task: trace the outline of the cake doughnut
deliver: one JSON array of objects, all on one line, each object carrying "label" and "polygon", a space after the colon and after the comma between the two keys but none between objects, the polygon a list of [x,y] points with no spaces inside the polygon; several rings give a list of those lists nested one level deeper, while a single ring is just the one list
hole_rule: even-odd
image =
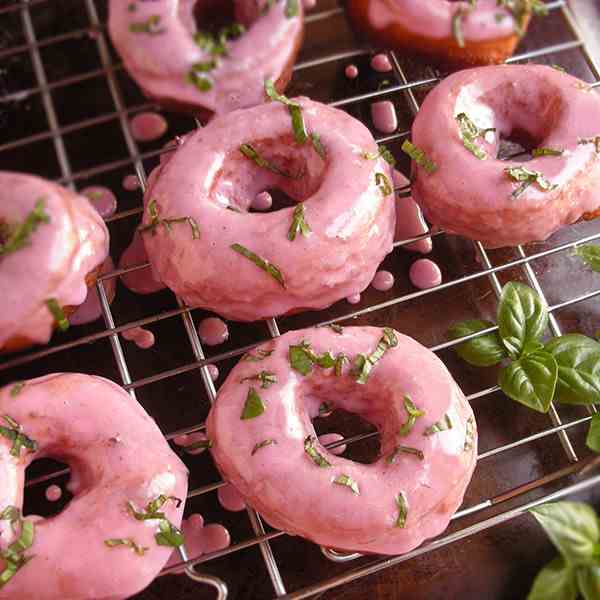
[{"label": "cake doughnut", "polygon": [[[584,82],[554,68],[538,65],[503,65],[477,68],[456,73],[447,78],[429,93],[413,124],[412,143],[404,146],[414,157],[412,194],[423,210],[428,221],[448,231],[482,242],[484,246],[492,248],[544,240],[562,225],[571,223],[600,208],[600,99]],[[527,162],[497,159],[499,143],[502,138],[517,140],[525,147],[532,148],[533,159]]]},{"label": "cake doughnut", "polygon": [[[0,390],[0,414],[3,420],[0,432],[0,516],[5,517],[0,522],[0,600],[53,600],[66,597],[70,600],[109,599],[130,597],[143,589],[156,577],[177,545],[181,545],[180,525],[187,491],[187,470],[170,448],[155,423],[135,400],[117,385],[103,378],[79,374],[54,374],[7,386]],[[49,518],[21,518],[25,469],[33,460],[49,456],[67,463],[72,471],[68,489],[75,495],[62,512]]]},{"label": "cake doughnut", "polygon": [[[145,208],[141,233],[156,277],[192,306],[206,308],[232,320],[251,321],[305,309],[320,309],[367,288],[380,262],[392,249],[395,220],[394,198],[390,166],[381,156],[368,129],[346,113],[305,98],[275,101],[214,118],[207,126],[189,135],[168,161],[159,166],[144,196]],[[260,191],[278,188],[299,204],[269,213],[247,213],[252,201]],[[296,135],[302,130],[301,143]]]},{"label": "cake doughnut", "polygon": [[[416,341],[389,328],[335,326],[290,332],[254,350],[237,364],[220,389],[206,424],[213,457],[222,474],[273,527],[335,549],[368,553],[397,554],[410,551],[425,540],[442,532],[461,503],[477,461],[477,430],[470,406],[440,359]],[[357,463],[330,452],[318,442],[311,420],[333,407],[354,413],[376,426],[380,434],[380,457],[372,464]]]},{"label": "cake doughnut", "polygon": [[88,288],[95,283],[96,275],[108,254],[108,231],[102,219],[91,205],[88,199],[58,185],[34,176],[9,172],[0,172],[0,351],[16,351],[34,344],[43,344],[48,342],[55,327],[68,328],[68,315],[86,299]]},{"label": "cake doughnut", "polygon": [[376,45],[399,50],[420,53],[443,64],[458,65],[474,65],[500,63],[513,54],[515,48],[528,26],[531,14],[546,14],[547,10],[539,0],[478,0],[475,4],[468,1],[453,2],[449,0],[347,0],[348,14],[357,29],[366,31]]},{"label": "cake doughnut", "polygon": [[[172,109],[195,113],[204,118],[264,102],[263,81],[272,78],[278,91],[283,92],[291,77],[292,68],[303,39],[304,16],[301,0],[236,0],[232,2],[187,0],[110,0],[108,28],[113,44],[124,61],[125,67],[147,96]],[[225,17],[231,9],[235,22],[222,26],[215,34],[208,30],[209,17]]]}]

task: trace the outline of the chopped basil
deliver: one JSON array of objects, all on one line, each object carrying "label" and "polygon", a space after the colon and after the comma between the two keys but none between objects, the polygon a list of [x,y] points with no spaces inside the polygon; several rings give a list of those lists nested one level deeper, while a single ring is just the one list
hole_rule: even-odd
[{"label": "chopped basil", "polygon": [[266,411],[266,407],[259,395],[254,388],[251,387],[248,391],[246,399],[240,418],[242,420],[246,420],[258,417]]},{"label": "chopped basil", "polygon": [[548,13],[548,8],[542,0],[497,0],[497,5],[506,8],[511,14],[514,20],[515,31],[520,37],[524,35],[527,18],[532,14],[539,16],[546,16]]},{"label": "chopped basil", "polygon": [[10,391],[10,395],[11,397],[15,397],[20,394],[23,389],[25,386],[25,382],[17,382],[11,387]]},{"label": "chopped basil", "polygon": [[128,8],[127,6],[129,12],[135,12],[137,9],[136,3],[132,2],[130,4],[129,2]]},{"label": "chopped basil", "polygon": [[466,113],[463,112],[456,115],[456,120],[460,130],[461,138],[466,149],[470,151],[474,156],[480,160],[485,160],[487,157],[487,152],[476,143],[477,138],[484,138],[488,131],[496,131],[496,128],[491,128],[481,129],[470,119]]},{"label": "chopped basil", "polygon": [[184,447],[186,452],[191,452],[199,450],[204,450],[212,448],[213,445],[212,440],[207,439],[203,440],[200,440]]},{"label": "chopped basil", "polygon": [[325,402],[323,402],[319,407],[319,415],[322,416],[327,416],[331,413],[333,409]]},{"label": "chopped basil", "polygon": [[437,422],[425,429],[423,435],[428,436],[444,431],[452,429],[453,425],[451,419],[448,414],[445,414],[443,420]]},{"label": "chopped basil", "polygon": [[384,159],[390,166],[395,167],[396,163],[396,160],[390,150],[384,145],[380,144],[378,147],[378,152],[374,153],[363,151],[361,154],[362,157],[367,160],[374,160],[380,157]]},{"label": "chopped basil", "polygon": [[401,425],[398,434],[403,437],[407,436],[410,433],[416,422],[416,419],[425,415],[425,412],[421,410],[414,404],[409,396],[405,395],[403,399],[404,407],[407,413],[407,421]]},{"label": "chopped basil", "polygon": [[51,298],[46,301],[46,305],[54,319],[57,327],[62,331],[68,330],[70,325],[68,320],[63,310],[55,298]]},{"label": "chopped basil", "polygon": [[310,137],[314,148],[319,156],[324,160],[326,159],[327,155],[326,150],[321,141],[319,136],[316,132],[312,132]]},{"label": "chopped basil", "polygon": [[0,521],[5,520],[3,521],[8,521],[12,524],[19,521],[21,517],[21,513],[19,509],[15,506],[9,505],[3,509],[0,513]]},{"label": "chopped basil", "polygon": [[291,18],[297,16],[299,13],[299,0],[286,0],[286,4],[285,8],[284,13],[287,18]]},{"label": "chopped basil", "polygon": [[408,506],[407,501],[405,497],[404,492],[400,492],[396,498],[396,505],[398,509],[398,516],[396,521],[395,526],[400,528],[404,528],[406,524],[406,520],[408,515]]},{"label": "chopped basil", "polygon": [[176,548],[184,544],[184,537],[181,531],[169,521],[163,518],[159,523],[159,531],[155,535],[156,545],[172,547]]},{"label": "chopped basil", "polygon": [[360,495],[359,487],[356,481],[355,481],[349,476],[345,474],[341,474],[333,480],[333,483],[338,485],[345,486],[351,489],[355,495]]},{"label": "chopped basil", "polygon": [[404,453],[416,456],[420,460],[424,460],[424,453],[420,450],[416,448],[405,446],[400,445],[395,447],[394,451],[388,456],[387,461],[390,464],[394,464],[399,454]]},{"label": "chopped basil", "polygon": [[151,231],[152,235],[156,235],[157,228],[162,225],[167,233],[171,232],[173,224],[186,223],[190,226],[193,240],[200,238],[200,230],[195,220],[191,216],[183,217],[169,218],[165,219],[160,216],[160,209],[155,199],[149,200],[148,207],[147,207],[151,222],[146,225],[139,227],[138,230],[141,233]]},{"label": "chopped basil", "polygon": [[554,69],[564,73],[566,70],[565,68],[557,64],[551,64],[550,67]]},{"label": "chopped basil", "polygon": [[336,376],[341,376],[343,371],[343,366],[345,362],[349,362],[348,358],[345,354],[341,353],[336,356],[335,360],[334,371]]},{"label": "chopped basil", "polygon": [[314,446],[316,440],[314,436],[307,436],[304,441],[304,450],[307,455],[311,458],[316,465],[323,468],[327,468],[332,466],[327,460],[324,456],[319,453]]},{"label": "chopped basil", "polygon": [[252,376],[245,377],[240,380],[242,382],[250,380],[255,380],[260,382],[261,388],[266,389],[271,385],[277,383],[277,379],[276,374],[265,370],[263,370],[258,373]]},{"label": "chopped basil", "polygon": [[274,351],[273,349],[269,350],[264,350],[260,348],[256,350],[256,355],[248,354],[244,356],[243,360],[251,362],[259,362],[272,355]]},{"label": "chopped basil", "polygon": [[464,446],[465,451],[472,449],[474,440],[475,432],[475,424],[474,419],[471,415],[467,420],[466,425],[466,430]]},{"label": "chopped basil", "polygon": [[8,225],[4,226],[2,230],[2,236],[5,240],[0,239],[0,257],[10,254],[28,245],[29,245],[31,236],[36,230],[41,223],[48,224],[50,221],[50,217],[45,211],[44,199],[38,199],[35,204],[33,209],[22,222],[12,226]]},{"label": "chopped basil", "polygon": [[129,31],[133,33],[143,33],[151,35],[155,35],[165,33],[166,29],[160,27],[161,17],[158,15],[151,15],[146,21],[132,22],[129,26]]},{"label": "chopped basil", "polygon": [[338,324],[334,323],[330,324],[327,326],[332,329],[335,333],[339,334],[343,334],[343,327]]},{"label": "chopped basil", "polygon": [[287,106],[291,117],[293,133],[294,133],[295,141],[300,144],[305,143],[308,138],[302,113],[302,108],[298,103],[290,100],[285,96],[278,93],[272,80],[265,80],[265,91],[267,96],[273,101],[278,101]]},{"label": "chopped basil", "polygon": [[186,76],[186,81],[191,84],[195,86],[199,91],[204,92],[210,91],[213,87],[213,83],[209,78],[204,75],[201,75],[199,70],[195,69],[194,66],[188,72]]},{"label": "chopped basil", "polygon": [[[32,521],[24,520],[17,516],[16,520],[20,526],[20,533],[19,538],[12,543],[5,551],[0,550],[0,557],[5,563],[4,571],[0,571],[0,590],[10,581],[15,574],[33,558],[32,556],[25,556],[25,551],[29,549],[33,545],[35,534],[35,526]],[[11,518],[15,513],[11,510]],[[13,510],[14,507],[7,507]],[[11,524],[15,525],[11,519]],[[2,514],[6,512],[5,508]]]},{"label": "chopped basil", "polygon": [[360,384],[365,384],[373,367],[384,355],[387,350],[396,346],[398,343],[396,335],[393,329],[389,328],[384,328],[382,337],[380,339],[375,350],[370,355],[366,356],[362,354],[358,355],[355,360],[355,379]]},{"label": "chopped basil", "polygon": [[587,138],[582,138],[578,139],[578,145],[593,144],[594,144],[596,153],[600,153],[600,135],[595,137]]},{"label": "chopped basil", "polygon": [[166,517],[164,512],[158,512],[167,501],[174,501],[178,507],[181,505],[181,499],[171,496],[160,495],[148,503],[143,511],[137,511],[134,505],[130,500],[126,505],[129,514],[139,521],[154,520],[158,520],[159,531],[154,535],[157,545],[177,547],[184,543],[183,535]]},{"label": "chopped basil", "polygon": [[122,547],[127,547],[132,549],[137,555],[142,556],[149,550],[149,548],[140,546],[131,538],[112,538],[110,539],[104,540],[104,544],[109,548]]},{"label": "chopped basil", "polygon": [[387,176],[380,172],[375,172],[375,182],[378,187],[380,187],[382,194],[386,196],[393,193],[393,189]]},{"label": "chopped basil", "polygon": [[252,262],[258,267],[264,271],[277,281],[278,284],[285,289],[286,287],[285,281],[282,273],[279,268],[274,265],[267,260],[259,256],[250,250],[240,244],[236,243],[230,246],[231,249],[243,256]]},{"label": "chopped basil", "polygon": [[535,183],[543,191],[550,191],[558,187],[557,185],[549,182],[541,172],[530,170],[524,167],[521,166],[517,167],[508,167],[504,169],[505,174],[514,181],[520,184],[511,194],[511,198],[516,198],[520,195],[531,185]]},{"label": "chopped basil", "polygon": [[311,229],[305,218],[305,208],[303,203],[299,203],[294,209],[292,223],[288,232],[288,238],[291,242],[295,240],[297,233],[301,233],[303,237],[307,237],[311,234]]},{"label": "chopped basil", "polygon": [[221,29],[215,38],[210,32],[200,31],[194,34],[194,42],[204,51],[215,56],[227,56],[228,52],[227,47],[227,43],[230,39],[234,39],[240,36],[245,32],[245,27],[241,24],[237,23],[234,23]]},{"label": "chopped basil", "polygon": [[537,148],[532,150],[532,157],[551,156],[560,156],[564,154],[565,150],[563,149],[546,148],[542,147],[543,148]]},{"label": "chopped basil", "polygon": [[269,445],[276,444],[278,443],[275,439],[270,438],[262,441],[256,444],[251,452],[251,456],[252,456],[259,450]]},{"label": "chopped basil", "polygon": [[318,356],[312,349],[309,342],[304,341],[297,345],[290,345],[288,353],[291,367],[305,376],[311,373],[313,364],[326,369],[335,367],[336,360],[329,351]]},{"label": "chopped basil", "polygon": [[453,36],[459,48],[465,48],[465,41],[462,26],[462,19],[468,12],[460,8],[454,12],[452,19],[452,26]]},{"label": "chopped basil", "polygon": [[36,452],[38,448],[38,443],[22,432],[22,427],[13,419],[9,415],[4,415],[3,418],[8,426],[0,426],[0,435],[12,443],[10,454],[15,457],[20,457],[21,448],[23,448],[30,452]]},{"label": "chopped basil", "polygon": [[433,174],[438,168],[436,164],[428,157],[424,151],[408,140],[405,140],[401,148],[416,164],[420,166],[429,174]]},{"label": "chopped basil", "polygon": [[261,157],[255,149],[249,144],[242,144],[239,149],[242,154],[247,158],[253,161],[258,166],[266,169],[278,175],[290,178],[294,177],[290,174],[285,172],[269,161]]}]

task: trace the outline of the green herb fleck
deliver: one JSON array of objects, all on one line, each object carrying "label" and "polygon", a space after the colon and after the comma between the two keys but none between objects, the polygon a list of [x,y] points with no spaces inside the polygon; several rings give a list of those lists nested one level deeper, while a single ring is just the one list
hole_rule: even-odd
[{"label": "green herb fleck", "polygon": [[62,331],[68,330],[70,325],[68,320],[63,310],[55,298],[51,298],[46,301],[46,305],[48,309],[52,315],[55,321],[57,327]]},{"label": "green herb fleck", "polygon": [[252,376],[245,377],[241,379],[241,383],[242,382],[250,380],[255,380],[260,382],[261,388],[266,389],[271,385],[277,383],[277,379],[276,374],[265,370],[263,370],[258,373]]},{"label": "green herb fleck", "polygon": [[110,539],[104,540],[104,544],[109,548],[122,547],[127,547],[132,549],[137,555],[142,556],[149,550],[149,548],[140,546],[131,538],[112,538]]},{"label": "green herb fleck", "polygon": [[403,400],[405,409],[407,413],[407,420],[401,426],[399,430],[398,434],[403,437],[407,436],[410,433],[416,422],[416,419],[425,415],[425,412],[421,410],[414,404],[409,396],[405,395]]},{"label": "green herb fleck", "polygon": [[464,446],[464,451],[468,451],[468,450],[472,449],[474,441],[475,433],[475,424],[474,419],[471,415],[467,420],[466,425],[466,430]]},{"label": "green herb fleck", "polygon": [[338,324],[334,323],[332,323],[327,326],[330,328],[336,333],[341,335],[342,333],[343,335],[343,327]]},{"label": "green herb fleck", "polygon": [[428,436],[444,431],[452,429],[453,425],[451,419],[448,414],[445,414],[443,420],[437,422],[425,429],[423,435]]},{"label": "green herb fleck", "polygon": [[256,354],[246,354],[243,359],[250,362],[258,362],[263,360],[267,358],[272,355],[274,351],[273,349],[269,350],[264,350],[259,348],[256,350]]},{"label": "green herb fleck", "polygon": [[300,144],[305,143],[308,138],[302,113],[301,106],[296,102],[290,100],[285,96],[278,93],[272,80],[265,80],[265,90],[266,94],[271,100],[280,102],[287,106],[291,117],[293,133],[294,133],[295,141]]},{"label": "green herb fleck", "polygon": [[462,141],[465,148],[471,152],[474,156],[480,160],[484,160],[487,158],[487,154],[484,149],[479,146],[475,141],[479,138],[485,139],[485,135],[489,132],[493,132],[497,129],[491,128],[481,129],[470,119],[466,113],[462,112],[456,115],[456,120],[458,124]]},{"label": "green herb fleck", "polygon": [[341,376],[343,373],[343,367],[344,363],[349,362],[348,358],[345,354],[341,353],[336,356],[335,360],[334,371],[336,376]]},{"label": "green herb fleck", "polygon": [[380,157],[384,159],[390,166],[395,167],[396,163],[396,159],[388,148],[385,145],[381,144],[378,147],[378,151],[374,153],[370,152],[363,151],[361,154],[362,157],[367,160],[375,160]]},{"label": "green herb fleck", "polygon": [[313,364],[326,369],[336,367],[336,360],[330,352],[325,352],[318,356],[312,349],[309,342],[304,340],[300,344],[294,345],[290,345],[289,350],[289,361],[293,369],[305,376],[311,373]]},{"label": "green herb fleck", "polygon": [[138,230],[140,233],[151,232],[153,236],[156,235],[158,226],[162,226],[167,233],[171,233],[173,224],[185,223],[190,226],[193,240],[200,238],[200,230],[195,220],[191,217],[183,217],[169,218],[165,219],[160,216],[160,209],[155,199],[149,201],[147,208],[150,218],[150,222],[146,225],[139,227]]},{"label": "green herb fleck", "polygon": [[192,68],[186,75],[186,81],[191,84],[195,86],[199,91],[204,92],[210,91],[212,89],[213,85],[212,81],[207,77],[199,74],[200,73]]},{"label": "green herb fleck", "polygon": [[138,511],[130,500],[126,506],[130,515],[139,521],[154,520],[158,520],[159,531],[155,535],[155,540],[158,545],[165,546],[178,547],[184,543],[183,535],[166,517],[164,512],[159,512],[166,502],[171,501],[175,502],[177,506],[181,506],[181,499],[172,496],[160,495],[148,503],[143,511]]},{"label": "green herb fleck", "polygon": [[566,150],[562,149],[558,149],[543,147],[541,148],[536,148],[532,150],[532,155],[534,158],[544,156],[562,156]]},{"label": "green herb fleck", "polygon": [[375,172],[375,182],[377,186],[381,189],[383,196],[386,196],[393,193],[393,189],[391,185],[389,180],[386,175],[380,172]]},{"label": "green herb fleck", "polygon": [[25,382],[17,382],[11,387],[10,391],[10,395],[11,397],[15,397],[19,395],[25,386]]},{"label": "green herb fleck", "polygon": [[345,486],[351,489],[355,495],[360,495],[359,487],[356,481],[355,481],[349,476],[345,474],[341,474],[333,480],[333,483],[338,485]]},{"label": "green herb fleck", "polygon": [[266,409],[266,407],[259,395],[254,388],[251,387],[248,391],[247,396],[240,418],[242,420],[246,420],[258,417],[263,414]]},{"label": "green herb fleck", "polygon": [[38,448],[38,444],[22,432],[22,428],[19,423],[18,423],[8,415],[4,415],[3,418],[8,426],[0,426],[0,435],[12,443],[10,454],[15,457],[20,457],[21,448],[23,448],[30,452],[35,452]]},{"label": "green herb fleck", "polygon": [[584,263],[594,271],[600,272],[600,245],[596,244],[585,244],[574,247],[572,253],[582,259]]},{"label": "green herb fleck", "polygon": [[277,442],[275,439],[270,438],[262,441],[256,444],[251,452],[251,456],[252,456],[259,450],[269,445],[275,444],[276,446]]},{"label": "green herb fleck", "polygon": [[189,445],[185,446],[185,452],[193,452],[199,450],[206,450],[212,448],[213,445],[212,440],[204,439],[205,440],[200,440]]},{"label": "green herb fleck", "polygon": [[184,537],[181,531],[166,519],[161,519],[159,523],[159,531],[155,535],[155,540],[157,545],[177,548],[178,547],[184,544]]},{"label": "green herb fleck", "polygon": [[394,464],[399,454],[405,453],[407,454],[416,456],[420,460],[424,460],[424,453],[420,450],[416,448],[405,446],[400,445],[396,446],[394,450],[386,459],[389,464]]},{"label": "green herb fleck", "polygon": [[452,26],[453,36],[459,48],[465,48],[465,41],[462,26],[462,19],[469,12],[460,8],[454,12],[452,19]]},{"label": "green herb fleck", "polygon": [[249,144],[242,144],[239,149],[242,154],[247,158],[251,160],[260,167],[269,170],[278,175],[290,178],[294,178],[291,174],[287,173],[269,161],[261,157],[255,149]]},{"label": "green herb fleck", "polygon": [[408,140],[405,140],[401,148],[416,164],[420,166],[429,174],[433,174],[438,168],[436,164],[428,157],[424,151]]},{"label": "green herb fleck", "polygon": [[235,243],[229,247],[236,252],[249,260],[272,277],[279,285],[285,289],[286,287],[285,281],[282,273],[279,268],[274,265],[267,260],[259,256],[250,250],[239,244]]},{"label": "green herb fleck", "polygon": [[319,407],[319,415],[321,416],[325,416],[329,415],[332,411],[332,408],[325,402],[323,402]]},{"label": "green herb fleck", "polygon": [[600,153],[600,135],[598,136],[587,138],[582,138],[578,139],[578,145],[594,144],[596,153]]},{"label": "green herb fleck", "polygon": [[[45,204],[43,198],[36,201],[33,209],[26,217],[24,221],[13,226],[7,225],[3,227],[0,239],[0,257],[10,254],[30,244],[30,236],[37,230],[38,226],[42,223],[46,224],[50,222],[50,217],[45,211]],[[6,238],[3,243],[1,237]]]},{"label": "green herb fleck", "polygon": [[310,137],[314,148],[318,155],[325,161],[327,156],[326,150],[321,141],[319,136],[316,132],[312,132]]},{"label": "green herb fleck", "polygon": [[400,492],[396,498],[396,505],[398,509],[398,516],[396,521],[395,526],[400,528],[404,528],[406,524],[406,520],[408,515],[408,506],[407,501],[405,497],[404,492]]},{"label": "green herb fleck", "polygon": [[292,222],[287,236],[290,241],[294,241],[296,237],[297,233],[301,233],[303,237],[307,237],[311,234],[311,229],[305,218],[305,208],[303,203],[300,203],[294,208]]},{"label": "green herb fleck", "polygon": [[286,0],[286,4],[285,8],[284,13],[287,18],[291,18],[297,16],[299,13],[299,0]]},{"label": "green herb fleck", "polygon": [[313,436],[307,436],[304,441],[304,450],[307,455],[311,458],[316,465],[322,468],[327,468],[332,466],[323,455],[318,452],[315,447],[316,438]]},{"label": "green herb fleck", "polygon": [[128,6],[128,11],[131,12],[135,12],[137,9],[137,7],[135,3],[131,2]]},{"label": "green herb fleck", "polygon": [[549,182],[541,172],[527,169],[527,168],[521,166],[517,167],[508,167],[504,169],[505,174],[514,181],[520,184],[511,194],[511,198],[516,198],[522,194],[529,186],[535,183],[543,191],[551,191],[558,187],[558,186]]},{"label": "green herb fleck", "polygon": [[10,544],[6,550],[0,552],[0,557],[5,563],[4,571],[0,571],[0,590],[10,581],[15,574],[33,558],[32,556],[25,556],[25,552],[33,545],[35,534],[35,526],[33,522],[24,520],[18,518],[20,529],[20,533],[19,538]]},{"label": "green herb fleck", "polygon": [[393,329],[389,328],[384,328],[382,337],[380,339],[375,350],[370,355],[366,356],[362,354],[358,355],[355,361],[355,375],[356,381],[360,384],[365,384],[373,367],[384,355],[387,350],[396,346],[398,343],[396,335]]},{"label": "green herb fleck", "polygon": [[129,26],[129,31],[133,33],[142,33],[152,35],[156,35],[164,33],[166,29],[160,27],[161,17],[158,15],[151,15],[146,21],[132,22]]}]

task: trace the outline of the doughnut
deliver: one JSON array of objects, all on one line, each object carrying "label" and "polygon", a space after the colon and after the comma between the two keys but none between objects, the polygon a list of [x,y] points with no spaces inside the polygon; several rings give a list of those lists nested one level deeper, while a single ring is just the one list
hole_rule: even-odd
[{"label": "doughnut", "polygon": [[[600,98],[583,82],[554,68],[538,65],[506,65],[476,68],[452,74],[429,93],[413,124],[412,142],[404,145],[413,158],[413,198],[420,204],[428,221],[452,233],[480,241],[488,248],[511,246],[545,239],[564,224],[570,224],[600,208]],[[526,148],[532,148],[532,161],[498,160],[499,143],[502,138],[517,141]]]},{"label": "doughnut", "polygon": [[88,288],[94,284],[97,274],[108,254],[108,231],[102,219],[94,209],[87,198],[55,184],[34,176],[9,172],[0,172],[0,351],[16,351],[34,344],[46,344],[55,328],[66,329],[68,325],[68,315],[86,299]]},{"label": "doughnut", "polygon": [[547,10],[543,4],[537,0],[478,0],[473,7],[469,1],[454,2],[449,0],[406,0],[402,2],[395,0],[347,0],[347,11],[355,27],[360,31],[364,30],[379,47],[383,46],[402,51],[417,52],[443,64],[464,66],[500,63],[512,55],[517,44],[526,31],[532,14],[546,14]]},{"label": "doughnut", "polygon": [[[367,553],[398,554],[412,550],[426,539],[441,533],[460,504],[475,467],[477,451],[477,432],[472,409],[440,359],[414,340],[389,328],[335,326],[292,331],[248,353],[232,370],[218,394],[206,423],[212,454],[221,473],[272,526],[334,549]],[[354,413],[376,426],[380,435],[380,457],[370,465],[354,462],[330,452],[318,441],[311,419],[334,408]]]},{"label": "doughnut", "polygon": [[[160,571],[182,538],[179,532],[187,489],[187,469],[170,449],[155,423],[135,400],[117,385],[103,378],[63,372],[9,385],[0,390],[0,517],[0,594],[0,600],[54,600],[61,597],[71,600],[108,599],[130,597],[145,588]],[[75,495],[63,511],[50,518],[21,518],[25,470],[31,461],[49,456],[67,463],[72,471],[68,489]]]},{"label": "doughnut", "polygon": [[[251,321],[306,309],[320,309],[367,288],[380,262],[392,249],[395,220],[395,210],[391,170],[366,127],[346,113],[305,98],[291,100],[283,99],[214,118],[207,126],[187,136],[168,161],[156,169],[144,197],[145,208],[141,233],[156,277],[192,306],[206,308],[232,320]],[[283,191],[298,204],[269,213],[247,213],[256,194],[272,187]]]},{"label": "doughnut", "polygon": [[[217,1],[179,0],[128,1],[110,0],[108,26],[109,34],[129,73],[147,96],[172,109],[195,113],[207,119],[214,114],[221,114],[239,108],[254,106],[264,101],[263,85],[264,79],[272,79],[278,91],[283,92],[291,77],[292,68],[302,42],[304,22],[302,3],[298,0],[236,0],[226,4]],[[215,32],[203,29],[202,22],[208,28],[208,17],[225,18],[231,12],[233,23],[225,24]]]}]

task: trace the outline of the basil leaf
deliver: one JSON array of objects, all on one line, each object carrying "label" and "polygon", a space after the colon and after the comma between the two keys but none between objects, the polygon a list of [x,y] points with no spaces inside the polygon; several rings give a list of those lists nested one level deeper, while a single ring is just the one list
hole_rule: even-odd
[{"label": "basil leaf", "polygon": [[174,547],[176,548],[184,544],[184,537],[181,531],[166,519],[162,519],[159,523],[159,531],[155,535],[155,540],[158,545],[163,546]]},{"label": "basil leaf", "polygon": [[349,476],[345,474],[341,474],[335,479],[333,481],[334,484],[345,486],[351,489],[352,492],[356,495],[360,495],[359,487],[356,481]]},{"label": "basil leaf", "polygon": [[553,355],[558,365],[558,377],[556,395],[557,400],[563,403],[576,404],[583,404],[600,403],[600,343],[586,336],[579,334],[568,334],[551,340],[546,345],[545,350]]},{"label": "basil leaf", "polygon": [[530,511],[543,528],[553,543],[566,560],[572,564],[590,564],[593,560],[594,545],[600,541],[600,527],[594,510],[586,504],[577,502],[564,501],[545,504],[532,509]]},{"label": "basil leaf", "polygon": [[251,452],[251,456],[252,456],[259,450],[269,445],[276,444],[278,443],[275,439],[270,438],[262,441],[256,444],[253,448]]},{"label": "basil leaf", "polygon": [[62,308],[58,302],[55,298],[51,298],[46,301],[46,305],[49,311],[53,317],[56,325],[60,331],[65,331],[69,329],[70,324]]},{"label": "basil leaf", "polygon": [[526,600],[576,600],[577,594],[575,572],[573,568],[566,564],[563,558],[559,556],[554,559],[539,572],[534,581],[532,588]]},{"label": "basil leaf", "polygon": [[591,566],[581,567],[577,570],[577,582],[580,592],[585,600],[598,600],[600,597],[600,565],[589,565]]},{"label": "basil leaf", "polygon": [[530,341],[536,341],[540,339],[546,329],[548,321],[548,309],[536,292],[528,286],[518,282],[509,282],[503,287],[498,309],[497,321],[501,338],[511,357],[515,359],[522,355],[525,344]]},{"label": "basil leaf", "polygon": [[137,555],[142,556],[149,550],[149,548],[140,546],[131,538],[112,538],[104,540],[104,543],[108,548],[123,547],[131,548]]},{"label": "basil leaf", "polygon": [[431,158],[429,158],[425,152],[408,140],[405,140],[400,149],[407,154],[416,164],[420,166],[429,174],[433,174],[438,168]]},{"label": "basil leaf", "polygon": [[263,414],[266,408],[262,400],[254,388],[251,387],[248,391],[247,397],[243,409],[240,419],[245,420],[251,419],[259,416]]},{"label": "basil leaf", "polygon": [[267,389],[271,385],[277,383],[277,377],[275,373],[263,370],[258,373],[254,375],[245,377],[240,380],[240,382],[251,381],[257,381],[261,383],[260,388]]},{"label": "basil leaf", "polygon": [[600,272],[600,245],[594,244],[587,244],[585,245],[578,246],[573,249],[573,255],[580,257],[588,267],[590,267],[593,271]]},{"label": "basil leaf", "polygon": [[556,361],[550,353],[543,351],[539,351],[515,361],[500,371],[498,383],[504,393],[512,399],[540,412],[546,413],[549,409],[555,391],[558,373],[558,367]]},{"label": "basil leaf", "polygon": [[285,289],[286,286],[283,274],[279,268],[266,259],[258,255],[252,251],[238,243],[234,243],[229,247],[234,251],[243,256],[249,260],[272,277],[279,285]]},{"label": "basil leaf", "polygon": [[398,511],[398,515],[396,520],[395,527],[401,528],[405,527],[408,514],[408,503],[406,498],[404,492],[400,492],[395,498],[396,504]]},{"label": "basil leaf", "polygon": [[586,439],[586,444],[589,448],[595,452],[600,453],[600,413],[597,413],[592,416],[590,427]]},{"label": "basil leaf", "polygon": [[[503,360],[507,355],[500,338],[497,332],[492,332],[467,341],[454,347],[454,351],[465,361],[470,364],[475,366],[482,367],[492,366],[497,364]],[[449,339],[457,339],[483,330],[493,326],[492,322],[481,320],[469,320],[452,325],[448,332]]]},{"label": "basil leaf", "polygon": [[292,368],[305,376],[311,373],[313,362],[309,353],[306,351],[310,349],[310,343],[303,341],[297,345],[291,345],[289,348],[289,361]]},{"label": "basil leaf", "polygon": [[305,453],[309,456],[316,465],[322,468],[327,468],[332,467],[331,463],[320,453],[318,451],[315,447],[317,441],[315,437],[310,435],[305,438],[304,443],[304,449]]}]

